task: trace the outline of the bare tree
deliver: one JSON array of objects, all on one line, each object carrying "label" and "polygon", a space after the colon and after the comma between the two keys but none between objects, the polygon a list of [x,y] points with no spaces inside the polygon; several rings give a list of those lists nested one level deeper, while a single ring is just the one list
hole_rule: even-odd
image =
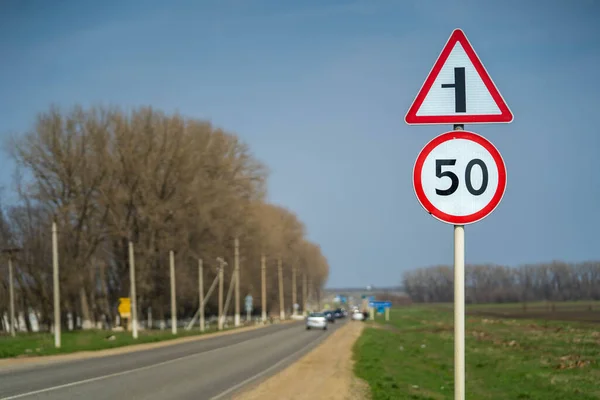
[{"label": "bare tree", "polygon": [[[118,298],[128,295],[130,285],[128,270],[128,241],[135,243],[137,293],[140,310],[151,306],[156,317],[163,320],[168,314],[168,254],[171,249],[176,253],[179,312],[187,313],[197,306],[197,259],[205,260],[206,282],[215,276],[214,260],[220,256],[233,265],[233,238],[240,239],[241,265],[240,287],[244,292],[257,294],[256,290],[260,285],[260,257],[264,253],[271,262],[281,259],[285,269],[285,285],[289,288],[290,268],[296,264],[312,277],[316,285],[324,286],[328,273],[328,265],[319,247],[306,241],[304,226],[290,210],[266,203],[267,168],[252,155],[247,145],[236,136],[206,122],[163,113],[150,107],[135,109],[127,113],[117,108],[84,108],[76,106],[64,113],[55,106],[39,115],[33,130],[10,139],[7,148],[26,178],[17,183],[22,203],[9,209],[7,236],[21,244],[25,252],[18,266],[19,283],[23,297],[47,316],[51,281],[47,267],[51,258],[48,233],[51,219],[57,217],[60,232],[61,284],[65,309],[82,316],[84,329],[101,319],[113,320]],[[277,299],[277,285],[270,281],[268,295]],[[269,277],[275,279],[274,269],[270,264]],[[286,293],[285,303],[291,306],[290,293]],[[216,308],[213,299],[208,305],[208,311]],[[228,267],[225,277],[229,280],[231,271]]]}]

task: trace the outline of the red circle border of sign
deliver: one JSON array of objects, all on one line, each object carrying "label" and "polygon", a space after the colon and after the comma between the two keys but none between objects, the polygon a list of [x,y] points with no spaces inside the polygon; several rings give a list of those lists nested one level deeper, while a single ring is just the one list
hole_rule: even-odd
[{"label": "red circle border of sign", "polygon": [[[439,220],[446,223],[456,225],[464,225],[474,223],[480,221],[493,212],[502,199],[506,188],[507,178],[506,167],[503,159],[501,155],[494,145],[481,135],[468,131],[459,131],[457,130],[444,133],[431,140],[421,151],[418,156],[413,169],[413,184],[415,193],[418,200],[426,211]],[[425,160],[432,151],[441,144],[454,139],[461,139],[473,141],[486,149],[492,156],[498,169],[498,185],[492,198],[486,206],[477,212],[469,215],[461,216],[451,215],[443,212],[437,208],[429,201],[424,192],[421,180],[422,171]]]}]

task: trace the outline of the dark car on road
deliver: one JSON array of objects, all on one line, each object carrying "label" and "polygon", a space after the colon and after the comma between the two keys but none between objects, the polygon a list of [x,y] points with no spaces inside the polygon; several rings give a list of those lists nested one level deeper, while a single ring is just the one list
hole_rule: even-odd
[{"label": "dark car on road", "polygon": [[337,309],[333,311],[334,318],[339,319],[339,318],[343,318],[345,317],[344,313],[342,309]]},{"label": "dark car on road", "polygon": [[323,312],[328,322],[330,322],[335,323],[335,319],[334,312],[329,310],[327,310]]}]

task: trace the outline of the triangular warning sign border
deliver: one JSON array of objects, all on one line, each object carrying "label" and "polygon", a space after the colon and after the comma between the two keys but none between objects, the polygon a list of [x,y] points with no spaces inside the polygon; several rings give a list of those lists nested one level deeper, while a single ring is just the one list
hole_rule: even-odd
[{"label": "triangular warning sign border", "polygon": [[[467,38],[462,29],[455,29],[452,33],[414,100],[405,117],[405,122],[410,125],[427,124],[458,124],[499,123],[509,123],[513,121],[513,115]],[[458,41],[461,45],[469,58],[501,112],[500,114],[478,115],[463,115],[417,116],[417,113],[453,49]]]}]

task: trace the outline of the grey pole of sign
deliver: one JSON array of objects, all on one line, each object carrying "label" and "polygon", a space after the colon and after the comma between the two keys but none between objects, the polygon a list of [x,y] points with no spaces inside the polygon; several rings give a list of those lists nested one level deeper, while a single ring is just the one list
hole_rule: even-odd
[{"label": "grey pole of sign", "polygon": [[[455,341],[454,345],[455,359],[455,398],[462,400],[465,398],[465,304],[465,240],[464,225],[454,225],[454,301],[455,305],[454,310],[454,335]],[[454,131],[460,131],[464,130],[464,125],[458,124],[454,124]]]}]

